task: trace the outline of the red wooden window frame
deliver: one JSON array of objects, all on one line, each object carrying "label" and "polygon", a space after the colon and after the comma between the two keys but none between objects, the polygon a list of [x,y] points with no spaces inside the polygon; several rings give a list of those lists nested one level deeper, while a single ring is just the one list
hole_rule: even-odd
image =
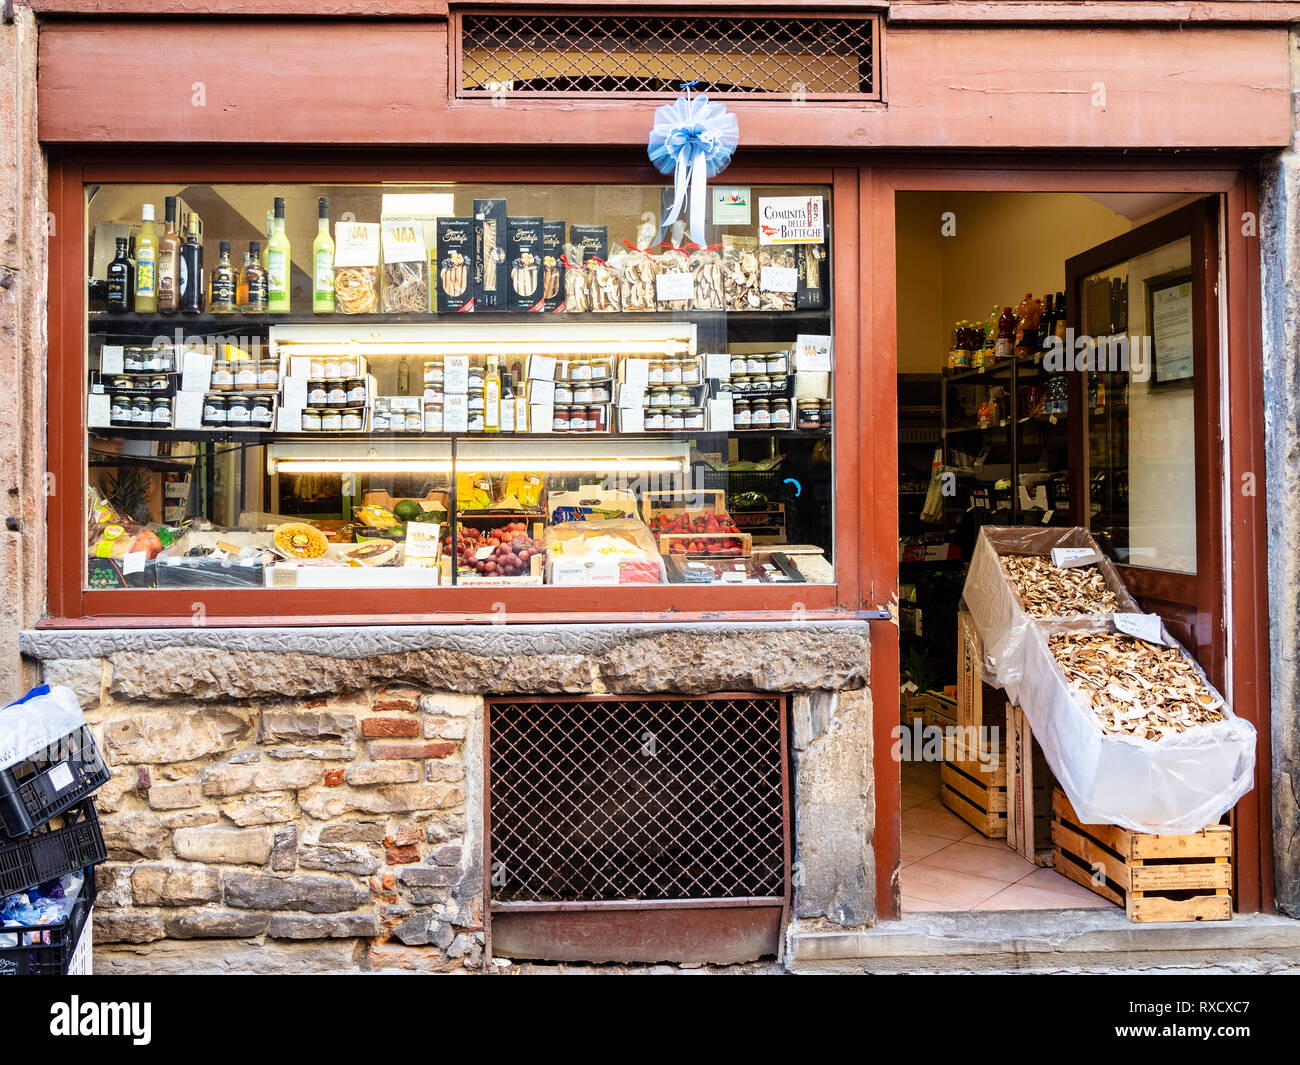
[{"label": "red wooden window frame", "polygon": [[[337,591],[277,589],[84,590],[84,472],[85,185],[100,183],[249,183],[422,181],[498,185],[505,176],[521,184],[661,184],[663,177],[648,167],[513,165],[509,171],[477,164],[420,166],[382,161],[342,165],[324,155],[319,162],[178,164],[174,156],[153,151],[134,155],[131,162],[50,162],[49,203],[59,220],[49,253],[48,466],[57,486],[77,486],[48,497],[48,624],[96,625],[417,623],[499,620],[503,600],[511,621],[719,618],[851,617],[867,606],[861,595],[858,559],[851,550],[836,551],[836,583],[829,585],[605,588],[461,588]],[[726,176],[728,183],[756,185],[803,184],[830,186],[833,203],[832,278],[836,287],[833,314],[838,356],[835,383],[835,488],[841,541],[849,544],[859,497],[860,441],[853,398],[858,394],[857,320],[859,207],[857,169],[732,166]]]}]

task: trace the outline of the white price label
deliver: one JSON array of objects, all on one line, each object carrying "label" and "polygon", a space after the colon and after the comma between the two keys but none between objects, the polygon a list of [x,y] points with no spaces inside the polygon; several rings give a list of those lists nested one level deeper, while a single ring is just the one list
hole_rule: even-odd
[{"label": "white price label", "polygon": [[474,555],[475,560],[484,560],[491,557],[495,553],[497,549],[491,545],[485,545],[477,550]]},{"label": "white price label", "polygon": [[65,763],[60,763],[47,773],[46,780],[56,793],[66,789],[72,785],[74,780],[70,767]]},{"label": "white price label", "polygon": [[792,293],[797,291],[797,269],[792,267],[764,266],[760,272],[760,290],[772,292]]},{"label": "white price label", "polygon": [[123,558],[122,570],[123,574],[129,574],[143,571],[148,556],[146,551],[137,551],[135,552],[127,552]]},{"label": "white price label", "polygon": [[656,274],[656,298],[658,302],[692,300],[694,292],[694,282],[693,275],[687,272],[669,272]]},{"label": "white price label", "polygon": [[1091,548],[1052,548],[1051,553],[1051,559],[1054,565],[1060,568],[1074,568],[1099,563],[1102,559],[1100,552]]},{"label": "white price label", "polygon": [[105,375],[122,374],[124,370],[124,346],[118,345],[103,345],[100,362],[100,372]]},{"label": "white price label", "polygon": [[1161,617],[1155,614],[1118,613],[1113,615],[1113,620],[1118,631],[1157,645],[1164,646]]},{"label": "white price label", "polygon": [[468,395],[453,395],[449,393],[444,396],[444,433],[468,432]]}]

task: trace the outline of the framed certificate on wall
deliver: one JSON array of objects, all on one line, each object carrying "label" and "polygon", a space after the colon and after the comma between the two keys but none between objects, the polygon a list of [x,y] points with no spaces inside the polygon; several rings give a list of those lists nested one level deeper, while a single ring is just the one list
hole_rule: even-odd
[{"label": "framed certificate on wall", "polygon": [[1192,289],[1190,273],[1179,273],[1146,280],[1147,319],[1152,336],[1152,369],[1151,384],[1153,388],[1190,386],[1194,377],[1194,345]]}]

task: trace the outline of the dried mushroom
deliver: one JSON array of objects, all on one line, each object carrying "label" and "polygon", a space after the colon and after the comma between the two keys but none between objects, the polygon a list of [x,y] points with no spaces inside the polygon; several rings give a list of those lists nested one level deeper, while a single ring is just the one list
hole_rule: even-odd
[{"label": "dried mushroom", "polygon": [[1103,573],[1095,566],[1060,568],[1046,558],[1029,555],[1009,555],[1000,557],[1003,570],[1027,613],[1035,617],[1059,617],[1084,614],[1113,614],[1120,609],[1115,595],[1106,585]]},{"label": "dried mushroom", "polygon": [[1094,713],[1104,733],[1129,735],[1156,741],[1191,728],[1223,720],[1222,701],[1199,676],[1192,661],[1178,647],[1160,647],[1126,635],[1106,633],[1074,633],[1049,636],[1049,647],[1076,698]]}]

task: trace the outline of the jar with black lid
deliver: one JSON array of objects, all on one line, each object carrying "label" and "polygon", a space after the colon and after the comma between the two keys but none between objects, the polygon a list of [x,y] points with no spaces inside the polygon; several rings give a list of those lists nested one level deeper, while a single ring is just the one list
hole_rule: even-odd
[{"label": "jar with black lid", "polygon": [[255,427],[262,428],[270,428],[272,420],[273,400],[272,396],[259,394],[251,397],[249,401],[250,417],[250,424]]},{"label": "jar with black lid", "polygon": [[204,401],[203,424],[213,426],[224,426],[227,422],[227,397],[216,395],[206,395]]},{"label": "jar with black lid", "polygon": [[251,422],[250,400],[247,396],[233,395],[228,399],[227,408],[227,425],[233,428],[247,428]]}]

